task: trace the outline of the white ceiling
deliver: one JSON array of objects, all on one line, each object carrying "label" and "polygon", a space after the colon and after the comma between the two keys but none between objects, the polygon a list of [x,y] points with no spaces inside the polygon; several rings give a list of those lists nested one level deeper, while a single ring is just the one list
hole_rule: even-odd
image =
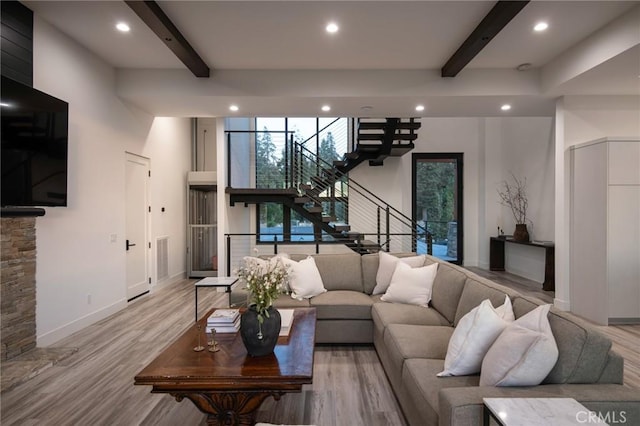
[{"label": "white ceiling", "polygon": [[[210,79],[198,79],[185,70],[184,66],[123,1],[24,1],[37,15],[55,26],[118,70],[118,93],[125,99],[156,115],[201,116],[229,115],[228,104],[238,103],[241,115],[318,115],[321,102],[332,105],[331,115],[362,115],[361,106],[372,106],[375,115],[416,115],[412,108],[419,102],[427,105],[426,116],[465,115],[500,115],[499,102],[514,102],[513,115],[553,115],[554,97],[564,94],[613,94],[640,95],[640,51],[636,46],[603,58],[588,69],[553,87],[541,90],[541,73],[550,64],[561,62],[564,55],[608,29],[630,15],[640,44],[640,1],[531,1],[457,77],[444,79],[439,76],[440,69],[493,6],[495,1],[159,1],[160,6],[212,70]],[[545,33],[533,33],[532,26],[539,20],[548,20],[550,27]],[[340,31],[332,36],[323,29],[330,19],[340,24]],[[115,32],[114,24],[125,20],[133,29],[127,34]],[[521,63],[531,63],[531,69],[524,72],[513,71]]]}]

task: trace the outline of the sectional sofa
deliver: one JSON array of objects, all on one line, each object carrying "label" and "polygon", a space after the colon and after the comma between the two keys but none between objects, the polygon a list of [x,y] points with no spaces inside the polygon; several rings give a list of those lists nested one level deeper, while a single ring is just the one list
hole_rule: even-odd
[{"label": "sectional sofa", "polygon": [[[464,316],[486,299],[499,307],[509,296],[516,320],[544,303],[540,300],[523,296],[518,292],[483,278],[465,269],[430,256],[425,256],[425,265],[438,263],[437,270],[428,307],[381,301],[381,295],[373,295],[379,264],[379,254],[360,255],[348,253],[312,255],[327,291],[309,299],[297,300],[288,295],[281,295],[274,305],[279,308],[313,307],[317,309],[316,343],[373,344],[409,425],[482,425],[483,397],[568,397],[576,399],[589,409],[611,418],[622,419],[629,425],[640,424],[640,390],[623,386],[623,358],[611,349],[611,341],[578,317],[552,308],[547,316],[558,348],[558,358],[553,368],[540,385],[509,387],[481,386],[479,374],[444,377],[436,376],[443,370],[449,342],[455,328]],[[235,290],[231,300],[246,300],[246,295],[240,290]],[[303,260],[308,255],[290,255],[292,260]],[[409,253],[400,253],[397,257],[415,256]]]}]

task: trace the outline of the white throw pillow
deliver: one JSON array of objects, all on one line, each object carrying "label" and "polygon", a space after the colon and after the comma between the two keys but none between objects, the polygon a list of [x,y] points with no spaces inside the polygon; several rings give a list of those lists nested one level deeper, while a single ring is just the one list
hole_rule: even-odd
[{"label": "white throw pillow", "polygon": [[376,279],[376,285],[372,293],[373,295],[385,293],[390,283],[397,264],[400,262],[406,263],[413,268],[423,266],[426,258],[426,255],[420,255],[400,258],[379,250],[379,264]]},{"label": "white throw pillow", "polygon": [[547,316],[551,305],[547,304],[538,307],[510,324],[498,337],[487,353],[482,364],[480,380],[480,386],[534,386],[540,384],[552,370],[558,358],[559,352]]},{"label": "white throw pillow", "polygon": [[403,303],[417,305],[426,307],[431,298],[431,293],[434,281],[437,271],[438,264],[436,263],[423,267],[413,268],[407,264],[399,261],[388,288],[385,293],[381,298],[381,301]]},{"label": "white throw pillow", "polygon": [[327,291],[324,287],[321,276],[313,258],[310,256],[306,259],[296,262],[290,259],[282,258],[284,265],[288,267],[290,271],[289,280],[289,285],[291,289],[291,297],[299,300],[311,298]]},{"label": "white throw pillow", "polygon": [[505,295],[505,303],[498,308],[493,307],[490,300],[486,299],[479,305],[462,317],[454,331],[448,345],[443,371],[436,375],[440,377],[468,375],[480,372],[483,359],[489,349],[496,339],[509,324],[514,321],[513,309],[509,297]]}]

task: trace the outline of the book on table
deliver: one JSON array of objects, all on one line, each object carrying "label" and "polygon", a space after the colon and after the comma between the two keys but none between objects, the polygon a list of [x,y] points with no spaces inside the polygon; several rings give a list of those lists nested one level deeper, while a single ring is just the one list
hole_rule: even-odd
[{"label": "book on table", "polygon": [[240,327],[240,316],[237,316],[233,322],[225,323],[207,323],[206,329],[207,333],[211,331],[211,329],[215,329],[216,333],[234,333],[238,331]]},{"label": "book on table", "polygon": [[216,309],[207,319],[207,332],[211,332],[211,329],[215,329],[216,333],[234,333],[239,330],[240,320],[239,309]]},{"label": "book on table", "polygon": [[294,309],[278,309],[281,317],[281,327],[280,331],[279,336],[288,336],[291,329],[293,323],[294,313]]},{"label": "book on table", "polygon": [[240,314],[238,309],[217,309],[207,318],[207,324],[213,324],[228,325],[233,323],[239,318]]}]

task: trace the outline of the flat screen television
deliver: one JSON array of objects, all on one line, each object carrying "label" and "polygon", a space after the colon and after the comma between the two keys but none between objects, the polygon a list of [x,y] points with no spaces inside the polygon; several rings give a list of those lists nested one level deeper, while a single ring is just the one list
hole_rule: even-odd
[{"label": "flat screen television", "polygon": [[1,144],[1,206],[6,207],[67,206],[68,107],[68,103],[6,77],[2,76],[0,90]]}]

